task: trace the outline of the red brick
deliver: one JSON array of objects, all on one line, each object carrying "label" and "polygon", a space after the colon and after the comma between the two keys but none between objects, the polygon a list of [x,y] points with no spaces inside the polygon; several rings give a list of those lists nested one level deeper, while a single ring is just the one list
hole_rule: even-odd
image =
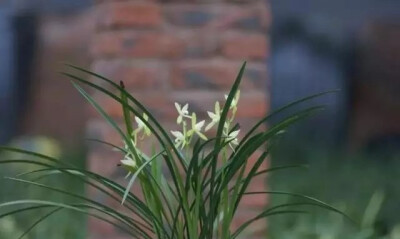
[{"label": "red brick", "polygon": [[166,76],[168,72],[167,68],[163,63],[156,61],[133,62],[121,60],[100,60],[102,61],[97,61],[93,64],[92,69],[97,73],[106,77],[107,77],[116,82],[123,81],[126,87],[130,90],[135,89],[136,91],[141,90],[158,90],[163,89],[166,82]]},{"label": "red brick", "polygon": [[229,33],[224,35],[221,41],[221,48],[222,54],[228,58],[234,59],[245,60],[255,59],[258,60],[264,60],[268,55],[268,41],[266,35],[262,34],[257,34],[235,33]]},{"label": "red brick", "polygon": [[102,10],[99,14],[99,25],[103,27],[157,27],[161,25],[163,20],[162,17],[161,5],[154,3],[139,2],[131,1],[126,2],[113,2],[105,5]]},{"label": "red brick", "polygon": [[194,27],[198,27],[205,26],[209,24],[216,18],[215,10],[215,6],[207,6],[193,5],[183,4],[181,5],[173,4],[169,6],[166,6],[164,12],[166,17],[166,21],[174,25],[183,26]]},{"label": "red brick", "polygon": [[266,29],[269,25],[270,19],[268,11],[265,11],[265,5],[264,1],[254,1],[253,3],[246,5],[246,7],[229,4],[207,5],[200,5],[174,4],[165,8],[165,15],[168,22],[174,25],[188,27],[194,27],[212,29],[230,29],[234,28],[238,29],[257,30]]},{"label": "red brick", "polygon": [[195,31],[187,30],[182,30],[176,33],[179,38],[183,41],[182,48],[183,57],[190,58],[195,58],[208,57],[215,56],[218,52],[218,34],[212,33],[206,30],[199,29]]},{"label": "red brick", "polygon": [[222,6],[220,10],[220,16],[219,20],[214,22],[213,26],[219,29],[240,29],[248,31],[262,31],[266,30],[269,26],[271,22],[271,16],[268,10],[267,6],[266,1],[262,0],[259,1],[255,0],[246,0],[252,3],[246,3],[246,5],[233,5],[228,7]]},{"label": "red brick", "polygon": [[133,57],[150,58],[167,58],[190,57],[194,58],[203,57],[208,57],[216,55],[218,48],[218,36],[215,34],[211,34],[201,31],[195,32],[188,30],[183,30],[167,34],[155,32],[148,33],[141,33],[136,31],[110,32],[99,34],[94,38],[91,49],[93,56],[100,58]]},{"label": "red brick", "polygon": [[[172,71],[171,84],[173,88],[179,90],[194,89],[217,90],[229,91],[238,74],[239,68],[241,63],[237,62],[232,62],[220,60],[200,60],[198,61],[192,60],[190,61],[180,62],[174,65]],[[245,90],[254,89],[266,90],[267,82],[267,72],[265,64],[250,64],[249,63],[242,80],[241,89]]]},{"label": "red brick", "polygon": [[120,37],[119,38],[117,34],[109,33],[102,33],[104,34],[99,34],[94,36],[93,39],[91,46],[91,53],[94,57],[99,58],[97,57],[113,56],[122,50],[122,45]]},{"label": "red brick", "polygon": [[269,103],[265,98],[265,92],[260,91],[262,92],[254,93],[249,93],[246,95],[243,93],[240,100],[238,107],[237,116],[239,118],[251,118],[260,119],[266,115],[269,110]]},{"label": "red brick", "polygon": [[94,56],[99,57],[115,57],[154,58],[172,58],[183,55],[184,47],[184,42],[174,34],[169,34],[154,32],[143,33],[131,31],[124,32],[109,32],[97,35],[93,41],[92,51]]}]

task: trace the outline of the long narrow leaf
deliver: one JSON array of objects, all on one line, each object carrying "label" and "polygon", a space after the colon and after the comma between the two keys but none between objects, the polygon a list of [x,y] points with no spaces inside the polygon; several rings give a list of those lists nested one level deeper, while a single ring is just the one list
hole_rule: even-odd
[{"label": "long narrow leaf", "polygon": [[337,213],[343,216],[353,223],[357,225],[358,223],[351,218],[340,210],[322,201],[312,197],[305,195],[295,193],[280,191],[261,191],[257,192],[247,192],[243,194],[248,195],[267,194],[284,195],[301,198],[301,199],[305,199],[319,204],[321,206],[332,211]]},{"label": "long narrow leaf", "polygon": [[22,239],[24,237],[34,228],[40,223],[55,213],[61,210],[63,208],[57,208],[55,209],[54,209],[48,213],[43,216],[42,216],[29,227],[24,232],[18,239]]},{"label": "long narrow leaf", "polygon": [[130,141],[117,124],[103,109],[85,90],[73,81],[71,81],[73,85],[84,97],[101,115],[118,133],[126,142]]},{"label": "long narrow leaf", "polygon": [[141,172],[142,174],[143,169],[147,166],[154,160],[164,152],[164,151],[161,152],[153,156],[152,158],[141,165],[133,175],[130,181],[129,182],[125,192],[123,196],[122,203],[123,205],[128,195],[131,188],[137,177]]}]

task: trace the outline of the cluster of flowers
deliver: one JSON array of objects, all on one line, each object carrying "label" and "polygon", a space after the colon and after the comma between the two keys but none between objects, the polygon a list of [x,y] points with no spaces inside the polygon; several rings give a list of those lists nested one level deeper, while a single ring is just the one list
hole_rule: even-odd
[{"label": "cluster of flowers", "polygon": [[[219,123],[222,111],[219,101],[216,101],[214,108],[214,112],[207,111],[210,121],[203,130],[206,121],[204,120],[197,122],[197,118],[196,113],[189,113],[189,104],[181,105],[175,102],[175,107],[178,113],[177,124],[182,127],[182,131],[171,131],[171,133],[175,139],[175,145],[177,148],[184,149],[185,147],[189,147],[192,140],[195,135],[204,140],[207,140],[205,133]],[[225,123],[223,131],[223,136],[226,142],[228,142],[233,151],[233,146],[238,144],[238,137],[240,130],[232,130],[231,126],[235,117],[240,96],[240,91],[237,92],[230,106],[231,113]],[[135,148],[139,133],[143,133],[140,139],[151,136],[151,131],[141,119],[136,116],[135,119],[137,126],[132,135],[132,144]],[[123,160],[121,160],[121,164],[130,171],[133,171],[137,166],[136,162],[133,157],[132,152],[131,153],[128,146],[125,141],[126,154]],[[148,116],[144,114],[142,119],[147,120]],[[188,128],[188,121],[191,121],[190,128]],[[227,99],[228,95],[225,95],[225,99]]]}]

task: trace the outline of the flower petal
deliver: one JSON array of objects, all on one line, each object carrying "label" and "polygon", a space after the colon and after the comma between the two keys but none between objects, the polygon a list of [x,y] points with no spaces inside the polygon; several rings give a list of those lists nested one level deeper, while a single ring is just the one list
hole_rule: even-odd
[{"label": "flower petal", "polygon": [[180,124],[182,121],[182,115],[179,115],[177,118],[177,124]]},{"label": "flower petal", "polygon": [[221,110],[220,109],[220,105],[218,101],[215,103],[215,112],[218,116],[219,115]]},{"label": "flower petal", "polygon": [[237,131],[232,131],[229,135],[229,137],[234,138],[236,138],[239,134],[240,130],[235,130]]},{"label": "flower petal", "polygon": [[205,122],[203,119],[202,121],[198,122],[195,126],[196,131],[201,131],[202,127],[204,126]]},{"label": "flower petal", "polygon": [[121,160],[121,164],[128,167],[132,167],[132,168],[136,167],[136,162],[134,160],[130,159],[123,159],[125,160]]},{"label": "flower petal", "polygon": [[192,113],[192,119],[191,117],[192,121],[191,119],[192,129],[194,129],[196,128],[196,124],[197,118],[195,113]]},{"label": "flower petal", "polygon": [[213,120],[216,116],[217,115],[212,112],[208,111],[207,112],[209,117]]},{"label": "flower petal", "polygon": [[215,124],[217,122],[212,121],[206,126],[205,131],[206,131],[210,130]]},{"label": "flower petal", "polygon": [[135,116],[135,121],[137,122],[139,130],[140,129],[142,128],[146,125],[144,123],[139,117]]},{"label": "flower petal", "polygon": [[203,134],[200,132],[196,132],[199,137],[204,140],[207,140],[207,137]]},{"label": "flower petal", "polygon": [[171,131],[171,134],[177,138],[182,139],[184,138],[184,136],[182,132],[178,131]]},{"label": "flower petal", "polygon": [[188,103],[187,103],[182,107],[181,111],[182,109],[182,112],[184,112],[188,113]]},{"label": "flower petal", "polygon": [[181,107],[176,101],[175,103],[175,107],[180,114],[181,111]]}]

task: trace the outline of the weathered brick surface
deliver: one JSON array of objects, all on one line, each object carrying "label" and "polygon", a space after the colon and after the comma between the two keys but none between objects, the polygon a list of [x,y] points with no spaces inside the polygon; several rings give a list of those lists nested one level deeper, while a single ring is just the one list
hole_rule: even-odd
[{"label": "weathered brick surface", "polygon": [[143,1],[119,1],[104,4],[101,9],[98,17],[99,21],[98,23],[100,27],[114,28],[127,27],[143,27],[154,28],[161,25],[163,21],[162,16],[162,12],[161,5],[154,3]]},{"label": "weathered brick surface", "polygon": [[93,55],[97,57],[112,57],[116,58],[121,57],[144,58],[172,58],[183,55],[182,51],[184,50],[183,41],[177,36],[173,34],[169,34],[157,32],[148,32],[144,33],[129,31],[131,32],[109,32],[97,35],[94,39],[93,48]]},{"label": "weathered brick surface", "polygon": [[95,35],[91,49],[93,56],[100,58],[145,58],[168,59],[191,58],[199,58],[216,56],[222,43],[216,33],[210,34],[200,31],[184,30],[168,32],[166,31],[157,32],[153,31],[149,32],[124,31],[107,32]]},{"label": "weathered brick surface", "polygon": [[[172,68],[171,84],[174,89],[181,90],[197,89],[210,90],[218,90],[228,92],[236,77],[238,69],[241,63],[237,62],[233,62],[226,60],[218,60],[203,59],[199,60],[184,61],[174,64]],[[266,84],[267,74],[265,65],[261,63],[249,63],[241,87],[242,90],[266,89],[267,85]]]},{"label": "weathered brick surface", "polygon": [[165,8],[165,17],[167,22],[173,25],[184,27],[219,29],[239,29],[258,31],[267,28],[270,22],[269,18],[269,14],[264,5],[257,4],[261,1],[252,1],[254,2],[243,7],[243,5],[227,4],[206,4],[202,5],[190,4],[172,4]]},{"label": "weathered brick surface", "polygon": [[115,59],[117,60],[108,60],[96,61],[92,66],[93,71],[109,78],[116,82],[123,81],[128,89],[138,91],[148,90],[152,90],[159,91],[164,89],[167,82],[167,76],[169,71],[165,63],[161,62],[151,62],[129,61],[121,60]]},{"label": "weathered brick surface", "polygon": [[[240,65],[245,59],[249,63],[243,79],[237,120],[244,132],[269,111],[268,74],[265,62],[268,58],[269,50],[268,28],[270,23],[269,7],[264,0],[172,0],[168,1],[154,0],[98,0],[97,31],[93,38],[91,49],[93,60],[92,69],[116,82],[124,81],[127,89],[155,115],[167,129],[174,129],[177,115],[173,102],[189,103],[191,111],[195,111],[200,119],[207,119],[207,110],[213,110],[214,104],[217,100],[222,103],[237,75]],[[116,165],[122,156],[106,147],[94,143],[90,145],[89,165],[92,170],[116,178],[123,184],[123,172]],[[119,145],[123,144],[118,134],[102,120],[95,110],[89,109],[90,122],[86,131],[90,138],[96,138]],[[236,228],[247,219],[259,213],[268,200],[268,195],[253,195],[246,197],[240,207],[239,213],[233,224]],[[118,123],[122,123],[122,107],[112,99],[98,92],[93,92],[93,97]],[[125,238],[122,233],[104,226],[104,232],[96,233],[96,228],[103,225],[90,221],[90,228],[92,232],[91,239]],[[254,239],[263,237],[266,227],[265,221],[261,220],[251,228],[248,238]],[[251,191],[265,191],[265,177],[260,177],[251,184]],[[256,152],[250,160],[245,172],[249,171],[261,152]],[[92,192],[98,200],[108,200],[100,195]],[[262,165],[262,169],[269,167],[267,162]],[[112,88],[104,84],[102,85],[115,92]],[[216,132],[210,129],[209,135]],[[112,206],[116,202],[109,202]]]},{"label": "weathered brick surface", "polygon": [[239,33],[231,32],[233,33],[228,33],[224,35],[221,44],[222,50],[222,54],[228,58],[239,59],[249,59],[247,60],[254,59],[263,60],[267,58],[268,52],[268,41],[265,34],[259,34],[261,33],[253,34],[247,34]]}]

